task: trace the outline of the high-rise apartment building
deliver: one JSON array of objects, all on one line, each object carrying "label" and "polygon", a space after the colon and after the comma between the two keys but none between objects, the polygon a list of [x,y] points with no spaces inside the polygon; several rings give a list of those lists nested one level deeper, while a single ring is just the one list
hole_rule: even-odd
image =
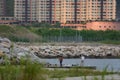
[{"label": "high-rise apartment building", "polygon": [[17,17],[17,20],[24,22],[29,22],[36,21],[36,12],[37,12],[36,8],[37,4],[36,6],[37,0],[15,0],[14,3],[15,4],[14,9],[14,15],[16,19]]},{"label": "high-rise apartment building", "polygon": [[37,12],[37,16],[39,17],[37,17],[39,22],[46,22],[53,23],[57,21],[60,21],[61,23],[62,14],[61,16],[62,11],[63,11],[61,6],[63,5],[64,6],[62,2],[64,1],[61,0],[38,0]]},{"label": "high-rise apartment building", "polygon": [[5,11],[5,1],[7,0],[0,0],[0,16],[5,16],[6,12]]},{"label": "high-rise apartment building", "polygon": [[115,20],[116,18],[116,0],[15,0],[15,9],[14,13],[16,18],[21,21],[32,21],[45,22],[54,23],[59,22],[64,24],[67,23],[80,23],[82,21],[94,21],[98,20],[99,21],[103,20],[108,21]]}]

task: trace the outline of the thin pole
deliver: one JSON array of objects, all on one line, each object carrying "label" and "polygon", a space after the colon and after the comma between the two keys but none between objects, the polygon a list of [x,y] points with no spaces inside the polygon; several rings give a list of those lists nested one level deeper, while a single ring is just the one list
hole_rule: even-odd
[{"label": "thin pole", "polygon": [[78,37],[77,33],[77,29],[76,32],[76,43],[77,41],[77,37]]},{"label": "thin pole", "polygon": [[62,42],[62,29],[60,29],[60,42]]}]

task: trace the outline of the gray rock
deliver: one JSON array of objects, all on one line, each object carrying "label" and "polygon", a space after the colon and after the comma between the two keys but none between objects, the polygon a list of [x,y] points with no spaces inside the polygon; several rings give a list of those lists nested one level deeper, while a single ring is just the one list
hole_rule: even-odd
[{"label": "gray rock", "polygon": [[0,47],[1,46],[5,48],[10,48],[11,46],[11,44],[5,42],[1,42],[3,43],[0,43]]},{"label": "gray rock", "polygon": [[[47,55],[52,56],[56,56],[60,54],[62,54],[66,57],[69,56],[67,57],[72,56],[70,57],[78,56],[82,54],[87,56],[91,55],[96,56],[107,56],[109,54],[115,56],[120,54],[120,48],[115,46],[110,47],[112,46],[96,46],[98,47],[92,46],[52,46],[48,45],[50,46],[35,46],[37,47],[33,46],[30,48],[33,48],[33,52],[38,52],[38,55],[49,56]],[[39,48],[37,50],[34,48]]]},{"label": "gray rock", "polygon": [[5,53],[9,54],[10,52],[11,51],[7,48],[0,48],[0,52],[1,50],[4,54]]},{"label": "gray rock", "polygon": [[0,37],[0,44],[3,40],[4,39]]},{"label": "gray rock", "polygon": [[0,48],[4,48],[1,44],[0,47]]},{"label": "gray rock", "polygon": [[5,42],[11,44],[11,41],[7,38],[3,38],[3,42]]}]

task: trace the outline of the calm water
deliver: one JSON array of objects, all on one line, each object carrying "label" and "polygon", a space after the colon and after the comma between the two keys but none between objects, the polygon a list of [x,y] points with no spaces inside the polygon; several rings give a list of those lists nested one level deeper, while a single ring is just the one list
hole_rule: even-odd
[{"label": "calm water", "polygon": [[[96,66],[97,70],[102,70],[108,65],[109,65],[108,70],[111,71],[109,70],[119,71],[120,73],[120,59],[85,59],[84,64],[86,66]],[[75,64],[79,64],[80,66],[81,59],[64,59],[63,62],[63,64],[69,64],[70,65]],[[46,62],[49,62],[51,64],[58,64],[59,66],[59,60],[57,59],[42,59]]]}]

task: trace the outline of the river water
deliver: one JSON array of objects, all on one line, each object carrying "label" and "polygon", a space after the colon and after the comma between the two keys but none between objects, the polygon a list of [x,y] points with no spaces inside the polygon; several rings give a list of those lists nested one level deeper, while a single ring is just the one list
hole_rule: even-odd
[{"label": "river water", "polygon": [[[107,66],[108,66],[107,70],[110,71],[114,70],[115,71],[119,71],[120,73],[120,59],[85,59],[84,62],[84,66],[96,66],[97,70],[102,70]],[[66,64],[71,65],[76,65],[76,64],[80,65],[81,61],[81,59],[79,58],[75,59],[65,59],[63,60],[63,64],[68,65]],[[51,64],[55,64],[59,65],[59,61],[56,57],[55,59],[43,59],[44,61],[50,63]]]}]

